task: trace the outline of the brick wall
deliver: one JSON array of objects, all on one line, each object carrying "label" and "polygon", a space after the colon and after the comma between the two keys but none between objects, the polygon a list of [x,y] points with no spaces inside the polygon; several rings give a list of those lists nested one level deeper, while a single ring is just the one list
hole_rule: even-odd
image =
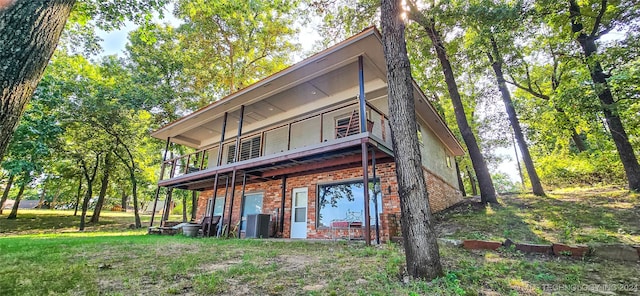
[{"label": "brick wall", "polygon": [[[307,237],[315,239],[329,239],[333,236],[329,228],[316,228],[317,200],[317,185],[339,181],[354,181],[362,178],[362,167],[357,167],[286,178],[286,188],[284,212],[284,221],[284,230],[281,237],[289,237],[290,233],[292,190],[296,188],[307,188],[308,192],[307,225]],[[380,181],[382,196],[382,211],[379,222],[382,241],[388,241],[390,237],[400,235],[400,205],[394,163],[376,164],[376,174]],[[460,201],[462,197],[460,191],[440,178],[423,168],[429,194],[429,200],[432,211],[440,211]],[[282,179],[247,184],[245,188],[245,194],[255,193],[259,192],[263,193],[263,213],[272,214],[272,220],[274,224],[281,216],[275,214],[281,211],[282,193]],[[241,194],[241,185],[236,185],[231,221],[234,226],[240,217],[242,199]],[[213,197],[213,190],[207,190],[201,193],[198,201],[197,218],[199,222],[204,215],[208,199]],[[229,223],[228,215],[231,201],[231,186],[229,190],[225,204],[225,215],[224,224]],[[371,226],[371,238],[375,240],[375,226]],[[218,191],[218,196],[224,196],[225,189],[221,187]],[[348,231],[342,230],[337,236],[346,236]],[[372,178],[372,169],[369,165],[369,174]],[[371,213],[371,221],[374,221],[374,213]],[[363,232],[358,232],[355,236],[362,236]]]}]

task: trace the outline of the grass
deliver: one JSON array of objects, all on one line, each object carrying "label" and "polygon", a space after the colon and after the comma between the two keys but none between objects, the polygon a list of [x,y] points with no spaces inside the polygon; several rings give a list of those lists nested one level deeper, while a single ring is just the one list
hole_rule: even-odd
[{"label": "grass", "polygon": [[[543,295],[553,293],[564,295],[598,295],[597,288],[624,295],[637,295],[640,278],[640,267],[638,263],[606,261],[578,260],[537,255],[526,255],[510,249],[491,251],[469,251],[444,245],[439,248],[446,275],[433,281],[410,280],[403,274],[404,256],[401,247],[391,244],[369,247],[359,243],[299,241],[288,242],[279,240],[197,239],[180,236],[151,236],[127,229],[133,218],[118,214],[104,216],[104,225],[95,225],[90,231],[79,233],[71,230],[78,223],[65,215],[33,213],[33,218],[26,211],[22,219],[37,219],[36,232],[19,223],[10,224],[0,215],[0,227],[5,235],[0,240],[0,295],[80,294],[85,295],[211,295],[215,294],[232,295],[457,295]],[[546,241],[562,235],[562,225],[536,229],[537,223],[549,223],[531,218],[538,214],[545,219],[564,219],[575,224],[571,238],[598,241],[604,237],[591,235],[584,228],[594,224],[596,214],[574,213],[581,207],[588,213],[594,208],[603,208],[601,214],[612,213],[605,224],[614,224],[619,228],[631,229],[627,220],[630,209],[625,203],[637,201],[637,195],[610,190],[605,192],[578,192],[556,193],[545,199],[524,195],[503,198],[504,206],[488,209],[462,208],[440,217],[438,227],[441,232],[450,232],[466,222],[471,230],[457,229],[446,236],[453,237],[469,237],[501,238],[508,229],[513,240]],[[607,240],[637,239],[637,234],[607,233]],[[565,214],[554,214],[557,208],[574,202],[581,206],[569,206]],[[61,227],[49,232],[43,225],[55,225]],[[71,221],[69,226],[60,225],[61,221]],[[603,203],[605,197],[616,201]],[[592,208],[584,208],[586,203],[592,204]],[[520,210],[525,204],[527,211]],[[115,225],[120,225],[121,234]]]},{"label": "grass", "polygon": [[597,189],[574,189],[570,191],[555,191],[542,198],[528,194],[501,196],[502,205],[485,208],[474,207],[470,204],[447,215],[445,220],[438,226],[444,236],[463,239],[482,239],[502,241],[508,238],[520,242],[543,243],[555,242],[571,244],[610,243],[640,244],[640,194],[614,188],[601,188]]}]

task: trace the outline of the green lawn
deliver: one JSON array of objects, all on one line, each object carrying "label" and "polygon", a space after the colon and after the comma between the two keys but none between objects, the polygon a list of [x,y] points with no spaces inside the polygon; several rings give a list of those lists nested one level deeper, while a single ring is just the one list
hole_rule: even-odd
[{"label": "green lawn", "polygon": [[447,213],[438,226],[442,236],[463,239],[484,239],[502,241],[508,238],[518,242],[584,244],[597,242],[606,243],[620,243],[640,245],[640,194],[621,189],[611,188],[559,190],[549,193],[547,197],[538,197],[528,194],[501,196],[502,205],[486,208],[480,208],[470,205],[458,208],[451,213]]},{"label": "green lawn", "polygon": [[[18,216],[37,222],[36,231],[27,229],[25,221],[8,222],[0,215],[0,228],[4,234],[0,239],[0,295],[44,295],[48,294],[99,295],[170,295],[174,294],[201,295],[464,295],[543,295],[555,292],[560,295],[602,295],[597,289],[609,291],[622,295],[635,295],[639,294],[640,264],[588,259],[578,260],[538,255],[526,255],[510,250],[494,251],[470,251],[443,245],[440,249],[447,276],[431,282],[408,280],[402,273],[404,261],[401,247],[391,244],[366,248],[362,243],[264,240],[210,239],[143,235],[143,231],[128,231],[127,227],[133,217],[111,212],[104,220],[105,225],[97,225],[82,233],[72,231],[77,222],[66,215],[46,214],[44,210]],[[561,233],[562,226],[536,227],[554,215],[572,222],[576,226],[565,241],[621,241],[638,239],[624,218],[630,208],[609,202],[603,205],[604,197],[637,202],[637,196],[610,190],[592,196],[592,192],[553,193],[550,198],[542,199],[524,195],[504,198],[504,207],[486,210],[462,207],[440,218],[438,229],[447,237],[481,237],[501,239],[507,234],[514,240],[543,241],[556,239]],[[590,212],[614,215],[604,224],[615,224],[626,231],[611,233],[605,225],[607,239],[593,234],[583,228],[595,223]],[[558,206],[571,204],[570,197],[583,197],[561,215],[552,214]],[[583,215],[571,214],[579,209],[583,209]],[[470,229],[457,229],[464,222]],[[55,231],[46,230],[53,225],[59,226]],[[525,204],[527,211],[518,210]],[[64,225],[62,221],[70,221],[71,225]]]}]

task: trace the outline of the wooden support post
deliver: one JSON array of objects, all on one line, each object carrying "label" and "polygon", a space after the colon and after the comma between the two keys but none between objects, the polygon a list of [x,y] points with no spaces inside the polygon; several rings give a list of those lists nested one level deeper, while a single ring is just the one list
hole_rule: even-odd
[{"label": "wooden support post", "polygon": [[[156,193],[155,191],[154,205],[153,205],[151,217],[149,226],[152,227],[154,222],[155,214],[156,211],[158,198],[159,198],[160,186],[157,186]],[[160,180],[162,180],[164,176],[165,164],[166,159],[168,151],[170,141],[170,137],[168,137],[166,142],[165,149],[163,156],[162,166],[161,169],[160,176]]]},{"label": "wooden support post", "polygon": [[370,228],[370,223],[369,194],[368,185],[369,181],[368,176],[368,150],[367,143],[363,142],[361,145],[362,151],[362,161],[364,190],[363,194],[364,198],[364,234],[366,245],[371,245]]}]

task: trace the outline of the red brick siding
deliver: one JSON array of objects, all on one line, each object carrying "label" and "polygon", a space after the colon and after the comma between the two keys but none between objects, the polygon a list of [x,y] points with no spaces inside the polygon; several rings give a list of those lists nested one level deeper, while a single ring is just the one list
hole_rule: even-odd
[{"label": "red brick siding", "polygon": [[[316,221],[317,185],[339,181],[352,181],[362,178],[362,167],[356,167],[340,170],[290,177],[286,181],[286,190],[284,214],[284,229],[282,237],[290,237],[291,207],[292,192],[294,188],[308,188],[307,237],[317,239],[330,239],[332,235],[330,229],[316,227]],[[400,235],[400,203],[398,194],[394,163],[385,163],[376,165],[376,174],[380,181],[382,196],[382,213],[380,213],[380,229],[382,241],[388,241],[390,237]],[[452,205],[461,200],[460,191],[423,168],[429,194],[429,199],[432,211],[440,211]],[[263,192],[263,213],[272,214],[272,222],[280,218],[273,212],[280,208],[282,199],[282,180],[278,179],[259,183],[247,184],[245,190],[245,194]],[[241,208],[241,185],[236,185],[233,212],[231,219],[233,226],[239,220]],[[206,190],[200,194],[197,212],[197,217],[200,221],[204,214],[208,198],[213,197],[213,190]],[[230,187],[225,206],[225,215],[228,215],[229,210],[231,191]],[[375,227],[371,226],[371,238],[375,239]],[[225,191],[223,187],[217,191],[219,196],[223,196]],[[337,234],[339,236],[347,236],[347,229]],[[229,218],[225,217],[224,223],[229,223]],[[368,173],[372,176],[371,165]],[[360,231],[356,236],[362,236]],[[374,213],[371,213],[372,222]]]}]

